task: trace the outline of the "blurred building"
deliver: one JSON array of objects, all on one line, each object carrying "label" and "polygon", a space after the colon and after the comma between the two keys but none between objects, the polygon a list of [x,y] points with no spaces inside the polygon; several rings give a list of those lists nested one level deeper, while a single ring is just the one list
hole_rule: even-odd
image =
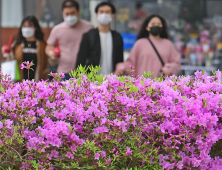
[{"label": "blurred building", "polygon": [[[173,41],[177,42],[179,38],[183,44],[188,43],[194,34],[199,35],[199,33],[205,30],[209,30],[212,41],[222,41],[222,0],[107,0],[114,4],[117,9],[115,20],[112,22],[111,27],[114,28],[121,33],[124,39],[124,47],[126,51],[131,49],[136,39],[136,35],[144,19],[149,15],[154,13],[159,14],[165,17],[169,26],[169,32]],[[23,17],[29,15],[36,15],[40,22],[45,34],[46,40],[53,26],[63,21],[61,6],[62,0],[0,0],[1,30],[1,45],[8,43],[9,37],[16,33]],[[81,11],[81,18],[91,21],[96,27],[97,23],[96,16],[94,12],[95,7],[101,0],[79,0]]]}]

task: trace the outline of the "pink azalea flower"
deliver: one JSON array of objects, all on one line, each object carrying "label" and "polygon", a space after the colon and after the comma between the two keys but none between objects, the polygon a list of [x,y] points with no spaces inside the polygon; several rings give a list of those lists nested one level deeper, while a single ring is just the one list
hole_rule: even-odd
[{"label": "pink azalea flower", "polygon": [[96,152],[95,157],[94,159],[99,160],[100,156],[100,155],[101,154],[97,153]]},{"label": "pink azalea flower", "polygon": [[74,159],[74,157],[72,153],[71,152],[67,152],[66,157],[70,159]]},{"label": "pink azalea flower", "polygon": [[133,70],[135,69],[135,67],[131,65],[130,64],[130,69]]},{"label": "pink azalea flower", "polygon": [[94,128],[94,130],[93,134],[97,134],[97,135],[101,133],[108,132],[109,132],[109,129],[107,127],[103,126],[101,127]]},{"label": "pink azalea flower", "polygon": [[22,62],[21,67],[21,69],[27,68],[26,67]]},{"label": "pink azalea flower", "polygon": [[132,152],[129,147],[127,147],[127,151],[125,152],[127,156],[133,155],[132,154]]},{"label": "pink azalea flower", "polygon": [[115,154],[116,156],[120,154],[119,153],[118,150]]},{"label": "pink azalea flower", "polygon": [[39,109],[38,108],[37,112],[39,116],[41,116],[45,114],[45,112],[43,108]]},{"label": "pink azalea flower", "polygon": [[51,157],[53,157],[57,158],[59,154],[59,152],[55,150],[52,150],[51,153]]},{"label": "pink azalea flower", "polygon": [[12,121],[8,119],[6,120],[5,121],[6,128],[11,129],[11,127],[13,123],[13,121]]},{"label": "pink azalea flower", "polygon": [[34,63],[32,62],[26,61],[21,64],[21,69],[27,68],[25,69],[33,69],[30,67],[34,65]]},{"label": "pink azalea flower", "polygon": [[105,159],[104,157],[104,159],[108,165],[109,165],[111,161],[110,157],[109,159]]},{"label": "pink azalea flower", "polygon": [[55,77],[56,73],[49,72],[51,73],[49,74],[53,77]]},{"label": "pink azalea flower", "polygon": [[183,169],[183,165],[182,161],[181,161],[177,163],[177,168],[182,169]]},{"label": "pink azalea flower", "polygon": [[4,128],[3,127],[3,124],[0,120],[0,129]]},{"label": "pink azalea flower", "polygon": [[65,74],[61,72],[60,74],[60,78],[64,78],[65,76]]},{"label": "pink azalea flower", "polygon": [[104,151],[101,152],[101,157],[105,157],[106,156],[106,152]]},{"label": "pink azalea flower", "polygon": [[117,150],[114,148],[110,150],[112,151],[110,152],[115,152]]},{"label": "pink azalea flower", "polygon": [[26,62],[25,63],[28,70],[32,65],[33,63],[28,61]]}]

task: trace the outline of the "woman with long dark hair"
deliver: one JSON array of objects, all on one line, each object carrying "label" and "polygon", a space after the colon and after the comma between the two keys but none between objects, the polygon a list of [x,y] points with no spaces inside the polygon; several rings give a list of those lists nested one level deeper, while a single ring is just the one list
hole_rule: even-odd
[{"label": "woman with long dark hair", "polygon": [[134,45],[132,49],[129,57],[126,62],[117,64],[115,74],[119,75],[126,74],[130,74],[129,70],[129,66],[132,65],[135,70],[133,74],[134,76],[141,75],[145,72],[150,72],[154,75],[150,78],[160,77],[162,74],[167,75],[175,75],[179,72],[180,68],[180,55],[176,50],[174,46],[168,39],[168,33],[167,24],[165,20],[161,16],[157,15],[152,15],[145,19],[143,23],[140,31],[137,37],[138,39]]},{"label": "woman with long dark hair", "polygon": [[[44,40],[44,35],[37,20],[35,16],[28,16],[23,19],[23,20],[19,29],[19,31],[12,46],[12,50],[13,56],[18,62],[19,68],[23,62],[26,61],[33,62],[35,66],[32,66],[32,70],[29,71],[29,80],[35,79],[37,81],[43,79],[43,80],[47,79],[48,75],[47,67],[48,63],[48,57],[45,52],[46,44]],[[28,71],[29,70],[25,69],[24,70],[20,70],[20,73],[21,79],[28,79]]]}]

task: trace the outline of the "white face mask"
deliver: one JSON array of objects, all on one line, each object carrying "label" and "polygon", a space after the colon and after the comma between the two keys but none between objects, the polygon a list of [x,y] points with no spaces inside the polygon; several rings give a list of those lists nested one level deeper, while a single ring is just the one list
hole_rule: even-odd
[{"label": "white face mask", "polygon": [[78,21],[78,17],[76,16],[70,15],[66,17],[64,17],[64,21],[70,26],[74,26],[77,22]]},{"label": "white face mask", "polygon": [[33,28],[28,27],[24,27],[23,29],[22,27],[22,33],[23,37],[28,38],[32,37],[35,33],[35,29]]},{"label": "white face mask", "polygon": [[102,14],[99,14],[97,18],[97,19],[100,24],[105,25],[109,24],[112,20],[112,18],[110,14],[104,14],[106,13]]}]

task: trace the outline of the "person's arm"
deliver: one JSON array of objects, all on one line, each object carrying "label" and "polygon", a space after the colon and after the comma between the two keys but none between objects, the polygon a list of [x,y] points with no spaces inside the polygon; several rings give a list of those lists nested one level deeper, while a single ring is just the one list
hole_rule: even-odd
[{"label": "person's arm", "polygon": [[46,50],[45,50],[47,45],[45,41],[41,43],[43,43],[43,53],[44,57],[43,61],[44,59],[43,66],[43,67],[45,70],[48,69],[48,61],[49,57],[46,52]]},{"label": "person's arm", "polygon": [[49,60],[49,64],[53,66],[54,65],[56,64],[58,59],[55,55],[53,51],[53,49],[54,49],[56,45],[58,40],[56,35],[57,35],[56,29],[54,28],[53,28],[47,41],[47,45],[45,50],[46,54],[50,57]]},{"label": "person's arm", "polygon": [[45,52],[48,57],[49,55],[48,62],[51,66],[55,66],[58,60],[58,59],[55,55],[53,51],[53,50],[55,47],[51,45],[47,45],[45,49]]},{"label": "person's arm", "polygon": [[14,59],[13,51],[13,47],[14,47],[16,42],[14,41],[13,41],[10,48],[11,48],[10,51],[9,55],[6,59],[4,56],[4,46],[1,47],[2,59],[1,57],[2,61],[3,62],[8,60],[12,61],[10,60]]},{"label": "person's arm", "polygon": [[129,57],[125,62],[119,63],[116,65],[116,69],[114,73],[115,74],[118,76],[122,75],[123,74],[131,75],[130,68],[130,66],[133,66],[136,70],[135,65],[136,67],[136,59],[139,54],[139,52],[138,47],[139,49],[138,40],[134,45],[130,53],[130,56]]},{"label": "person's arm", "polygon": [[169,60],[164,66],[162,69],[163,73],[166,75],[177,75],[180,70],[181,65],[180,62],[181,57],[177,50],[175,48],[173,44],[171,42],[170,52],[170,56]]},{"label": "person's arm", "polygon": [[45,41],[39,41],[39,45],[40,47],[38,52],[41,56],[40,55],[41,59],[41,68],[39,76],[39,80],[46,80],[48,77],[49,72],[48,67],[49,62],[47,61],[49,61],[49,57],[46,53],[45,50],[46,52],[45,48],[46,50],[46,45],[47,45]]},{"label": "person's arm", "polygon": [[56,58],[54,53],[53,52],[53,51],[55,47],[52,45],[47,45],[45,51],[48,56],[52,59],[55,60]]},{"label": "person's arm", "polygon": [[78,52],[76,64],[75,69],[81,64],[83,66],[87,65],[86,64],[86,62],[87,58],[91,57],[89,56],[90,52],[89,49],[90,51],[89,44],[89,40],[88,35],[86,32],[84,35],[83,33],[82,39],[80,45],[79,52]]},{"label": "person's arm", "polygon": [[117,58],[117,63],[123,62],[124,61],[123,50],[123,40],[121,35],[118,36],[120,36],[120,40],[121,46],[120,44]]}]

